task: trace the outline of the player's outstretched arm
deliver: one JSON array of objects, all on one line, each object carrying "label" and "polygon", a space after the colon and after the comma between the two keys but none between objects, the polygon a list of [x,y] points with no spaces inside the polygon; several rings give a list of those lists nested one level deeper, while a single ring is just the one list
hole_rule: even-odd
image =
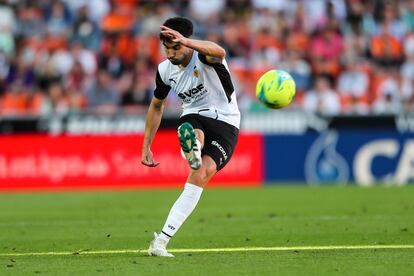
[{"label": "player's outstretched arm", "polygon": [[206,56],[216,58],[221,60],[225,58],[226,53],[224,49],[216,43],[209,41],[201,40],[197,40],[185,37],[178,32],[172,29],[165,26],[160,26],[162,34],[170,38],[171,41],[179,43],[186,47],[191,48]]},{"label": "player's outstretched arm", "polygon": [[153,97],[148,110],[146,120],[144,139],[142,150],[142,154],[141,163],[146,166],[153,167],[159,165],[159,162],[153,160],[153,155],[150,148],[153,140],[158,129],[160,124],[163,112],[164,106],[164,100],[157,99],[156,97]]}]

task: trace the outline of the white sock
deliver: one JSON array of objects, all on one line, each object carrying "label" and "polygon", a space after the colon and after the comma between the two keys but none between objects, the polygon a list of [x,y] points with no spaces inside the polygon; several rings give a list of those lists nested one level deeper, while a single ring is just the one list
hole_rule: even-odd
[{"label": "white sock", "polygon": [[172,207],[170,211],[165,224],[160,235],[160,237],[168,242],[171,237],[175,234],[187,218],[192,212],[196,206],[202,194],[203,188],[190,183],[186,183],[183,191]]}]

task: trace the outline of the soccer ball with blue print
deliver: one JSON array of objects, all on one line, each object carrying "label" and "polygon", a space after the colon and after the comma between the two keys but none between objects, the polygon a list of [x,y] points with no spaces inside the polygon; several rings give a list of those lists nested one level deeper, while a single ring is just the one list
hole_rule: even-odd
[{"label": "soccer ball with blue print", "polygon": [[283,108],[287,106],[291,103],[294,98],[296,91],[296,86],[294,80],[291,75],[287,72],[282,70],[270,70],[261,76],[257,83],[256,88],[256,97],[266,106],[273,109],[278,109]]}]

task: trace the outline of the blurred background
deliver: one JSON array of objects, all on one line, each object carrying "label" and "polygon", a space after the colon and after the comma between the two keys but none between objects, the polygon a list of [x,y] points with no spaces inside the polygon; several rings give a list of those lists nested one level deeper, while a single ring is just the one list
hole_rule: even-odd
[{"label": "blurred background", "polygon": [[[179,0],[175,1],[113,0],[0,0],[0,183],[5,187],[20,185],[37,187],[69,182],[71,186],[93,185],[141,185],[153,182],[154,174],[160,174],[157,183],[178,183],[184,180],[187,169],[178,156],[179,146],[166,143],[176,138],[173,131],[181,110],[179,99],[173,93],[169,95],[159,137],[154,143],[164,167],[150,172],[139,166],[140,152],[146,111],[153,94],[155,74],[158,63],[165,59],[158,37],[159,27],[167,18],[178,15],[190,17],[195,24],[195,38],[215,41],[225,48],[242,113],[241,135],[238,151],[228,171],[218,182],[227,183],[297,182],[314,184],[349,183],[372,185],[376,183],[405,184],[414,181],[414,0],[358,0]],[[266,109],[255,99],[255,84],[262,73],[275,68],[289,71],[297,83],[297,95],[290,107],[278,111]],[[177,168],[167,164],[182,164],[177,174]]]}]

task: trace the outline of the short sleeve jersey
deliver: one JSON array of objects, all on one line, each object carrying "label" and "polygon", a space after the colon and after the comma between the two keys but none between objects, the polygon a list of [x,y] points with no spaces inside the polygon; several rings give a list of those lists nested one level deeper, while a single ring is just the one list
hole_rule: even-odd
[{"label": "short sleeve jersey", "polygon": [[192,58],[188,65],[184,68],[172,64],[168,59],[159,64],[156,79],[156,87],[154,92],[154,96],[159,99],[165,99],[170,91],[175,92],[182,102],[183,111],[181,116],[189,114],[197,114],[226,122],[238,128],[240,127],[240,114],[237,103],[236,96],[228,67],[225,59],[220,63],[210,63],[205,56],[194,50]]}]

